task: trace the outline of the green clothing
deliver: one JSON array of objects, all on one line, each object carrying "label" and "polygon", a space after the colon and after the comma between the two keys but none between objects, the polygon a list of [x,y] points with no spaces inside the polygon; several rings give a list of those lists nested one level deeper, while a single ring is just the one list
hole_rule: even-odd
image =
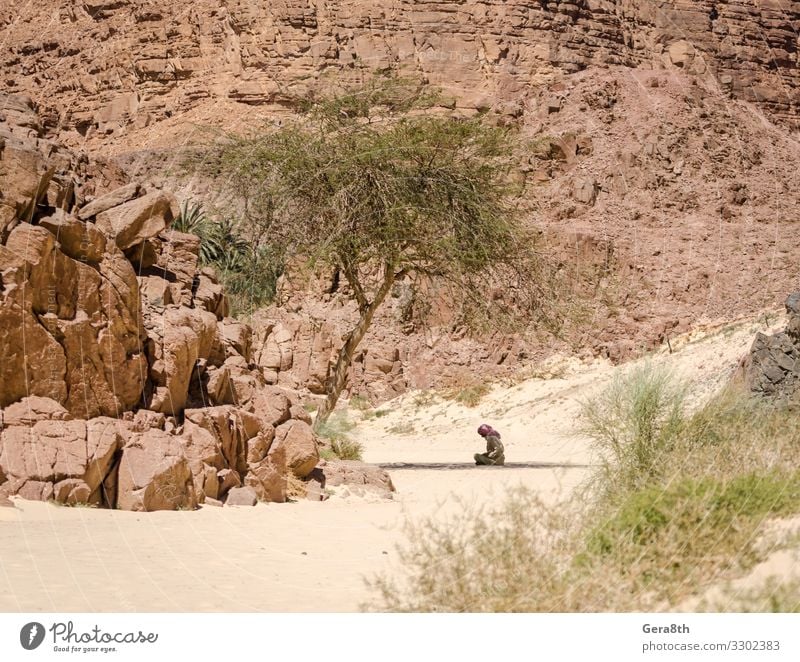
[{"label": "green clothing", "polygon": [[504,448],[499,438],[493,435],[486,436],[487,452],[483,454],[475,454],[474,459],[477,465],[504,465]]}]

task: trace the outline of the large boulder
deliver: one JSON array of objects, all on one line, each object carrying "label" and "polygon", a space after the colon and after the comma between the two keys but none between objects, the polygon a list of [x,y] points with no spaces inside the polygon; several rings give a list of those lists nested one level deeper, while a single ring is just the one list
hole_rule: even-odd
[{"label": "large boulder", "polygon": [[5,406],[29,395],[49,397],[64,405],[74,416],[86,418],[98,415],[109,415],[130,409],[140,401],[144,383],[144,356],[141,352],[140,310],[136,275],[122,254],[110,246],[97,266],[74,259],[63,253],[53,234],[43,227],[22,223],[10,232],[5,246],[0,246],[0,270],[3,274],[2,304],[0,310],[0,406]]},{"label": "large boulder", "polygon": [[124,510],[141,511],[192,509],[198,506],[191,472],[180,439],[163,431],[153,429],[148,432],[131,435],[122,453],[119,469],[118,482],[117,508]]},{"label": "large boulder", "polygon": [[130,183],[99,197],[80,208],[77,213],[77,217],[81,220],[87,220],[92,218],[101,213],[127,202],[136,197],[139,192],[140,188],[137,183]]},{"label": "large boulder", "polygon": [[318,465],[308,476],[306,480],[310,488],[308,493],[320,495],[326,490],[343,486],[347,486],[349,491],[358,495],[369,493],[376,495],[382,498],[391,499],[395,488],[388,473],[380,467],[353,460],[321,460]]},{"label": "large boulder", "polygon": [[287,495],[287,480],[288,470],[284,449],[275,447],[264,459],[256,463],[248,465],[248,472],[243,483],[254,490],[259,500],[263,501],[281,503],[286,501]]},{"label": "large boulder", "polygon": [[73,417],[61,404],[50,398],[35,396],[30,396],[5,408],[2,412],[2,426],[10,427],[15,426],[31,427],[40,421],[49,420],[69,420]]},{"label": "large boulder", "polygon": [[215,341],[217,320],[215,315],[206,311],[170,305],[162,314],[150,314],[146,321],[148,336],[147,353],[150,367],[149,375],[153,385],[148,404],[149,409],[173,415],[181,413],[186,405],[189,394],[189,387],[198,362],[209,358]]},{"label": "large boulder", "polygon": [[780,398],[790,401],[797,401],[800,397],[800,293],[794,293],[787,298],[786,305],[788,320],[786,331],[770,335],[758,333],[743,364],[743,375],[746,386],[755,393],[767,396]]},{"label": "large boulder", "polygon": [[52,498],[62,503],[88,503],[113,507],[113,503],[102,490],[103,484],[111,470],[122,438],[117,428],[118,420],[100,418],[88,422],[79,420],[40,420],[30,425],[6,426],[0,433],[0,471],[13,486],[13,492],[29,498],[46,499]]},{"label": "large boulder", "polygon": [[299,478],[304,478],[312,471],[319,461],[319,449],[311,426],[303,420],[292,419],[276,428],[274,440],[269,454],[280,452],[284,454],[287,467]]},{"label": "large boulder", "polygon": [[158,235],[170,225],[180,212],[174,196],[161,191],[155,191],[99,213],[96,218],[97,227],[113,240],[120,249],[126,250]]},{"label": "large boulder", "polygon": [[73,259],[94,264],[100,264],[106,250],[106,236],[92,224],[83,222],[73,217],[69,216],[61,210],[56,210],[53,215],[40,219],[39,224],[53,234],[61,249],[65,254]]}]

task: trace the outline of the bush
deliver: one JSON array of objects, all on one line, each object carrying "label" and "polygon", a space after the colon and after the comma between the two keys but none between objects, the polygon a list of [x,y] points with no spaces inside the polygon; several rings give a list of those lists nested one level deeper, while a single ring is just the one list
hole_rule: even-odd
[{"label": "bush", "polygon": [[488,511],[460,501],[457,514],[448,519],[429,518],[419,524],[406,524],[407,546],[399,548],[399,557],[405,569],[404,581],[400,584],[384,576],[367,583],[379,596],[378,601],[364,606],[368,609],[408,612],[517,612],[562,610],[561,597],[565,591],[564,576],[555,562],[558,555],[553,553],[569,539],[558,512],[546,507],[530,489],[518,488],[510,492],[503,504]]},{"label": "bush", "polygon": [[355,428],[355,423],[351,422],[345,414],[336,414],[317,426],[316,432],[327,444],[321,449],[320,454],[323,459],[358,460],[362,460],[363,446],[352,438],[347,434]]},{"label": "bush", "polygon": [[624,492],[646,485],[663,474],[665,460],[674,448],[686,426],[687,420],[685,397],[686,387],[674,379],[668,372],[646,365],[617,378],[600,395],[583,403],[579,414],[578,431],[592,440],[601,460],[603,469],[598,477],[606,490]]},{"label": "bush", "polygon": [[200,261],[202,265],[214,267],[229,297],[233,314],[246,313],[273,300],[276,293],[277,282],[284,269],[282,256],[275,248],[268,245],[259,245],[246,240],[234,222],[229,219],[212,220],[206,213],[201,203],[185,201],[181,207],[181,213],[172,226],[176,231],[194,234],[200,238]]},{"label": "bush", "polygon": [[631,579],[637,591],[647,590],[666,598],[685,589],[694,582],[708,581],[726,570],[748,567],[758,560],[753,545],[759,527],[767,517],[777,517],[800,511],[800,472],[784,473],[775,471],[765,474],[751,473],[728,480],[711,479],[683,479],[665,486],[655,486],[634,492],[588,535],[587,554],[597,568],[610,564],[622,575],[631,567],[640,571]]}]

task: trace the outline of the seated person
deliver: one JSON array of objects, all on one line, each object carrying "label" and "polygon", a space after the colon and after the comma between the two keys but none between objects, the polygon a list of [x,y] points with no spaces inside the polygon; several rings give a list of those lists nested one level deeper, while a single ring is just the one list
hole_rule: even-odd
[{"label": "seated person", "polygon": [[500,434],[490,426],[484,423],[478,429],[478,434],[486,439],[486,445],[487,449],[486,453],[478,453],[474,455],[476,465],[504,465],[504,447],[500,440]]}]

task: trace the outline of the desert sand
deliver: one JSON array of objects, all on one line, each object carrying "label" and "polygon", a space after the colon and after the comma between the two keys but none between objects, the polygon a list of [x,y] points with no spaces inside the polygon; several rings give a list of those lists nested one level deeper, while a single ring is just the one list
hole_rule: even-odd
[{"label": "desert sand", "polygon": [[[378,573],[395,572],[396,545],[403,540],[402,524],[428,516],[439,517],[458,509],[464,500],[483,504],[498,500],[506,488],[523,483],[551,501],[567,497],[591,472],[592,450],[587,441],[574,434],[574,419],[580,403],[631,365],[615,367],[602,360],[584,364],[574,359],[556,359],[530,373],[537,375],[516,384],[497,385],[474,409],[427,394],[409,393],[380,407],[370,419],[355,410],[348,414],[358,424],[352,434],[365,446],[364,460],[387,467],[398,491],[392,501],[353,495],[342,489],[323,503],[261,504],[253,508],[203,507],[199,511],[139,513],[64,507],[15,499],[15,508],[0,508],[0,611],[355,611],[371,596],[364,580]],[[695,332],[642,359],[666,364],[693,383],[697,401],[715,391],[732,375],[762,322],[750,321]],[[508,467],[473,467],[472,454],[482,449],[475,428],[487,420],[503,433]],[[785,569],[776,558],[769,571],[780,573]]]}]

